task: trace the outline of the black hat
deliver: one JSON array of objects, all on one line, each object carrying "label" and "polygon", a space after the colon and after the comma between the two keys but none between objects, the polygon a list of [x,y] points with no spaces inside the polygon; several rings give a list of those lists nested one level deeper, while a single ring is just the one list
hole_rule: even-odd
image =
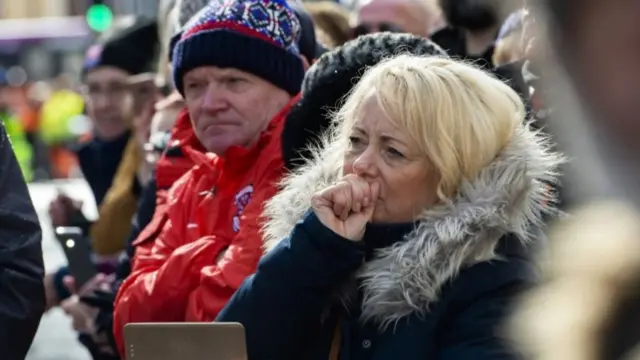
[{"label": "black hat", "polygon": [[92,46],[87,50],[83,67],[83,74],[101,66],[112,66],[123,70],[132,75],[154,71],[159,45],[158,29],[156,20],[141,18],[133,18],[117,23]]},{"label": "black hat", "polygon": [[310,156],[308,149],[328,127],[331,121],[330,114],[339,108],[342,100],[357,83],[364,72],[367,68],[375,65],[384,59],[397,54],[406,53],[417,55],[446,56],[446,52],[433,42],[423,37],[401,33],[380,32],[361,36],[325,54],[307,71],[302,87],[302,95],[301,99],[288,115],[282,135],[283,158],[288,169],[293,169],[304,163],[304,159]]}]

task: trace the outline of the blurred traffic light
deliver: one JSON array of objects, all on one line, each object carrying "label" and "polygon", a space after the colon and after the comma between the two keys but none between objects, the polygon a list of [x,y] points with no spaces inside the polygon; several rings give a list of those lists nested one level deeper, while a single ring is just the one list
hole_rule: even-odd
[{"label": "blurred traffic light", "polygon": [[91,30],[98,32],[102,32],[108,29],[112,25],[113,21],[113,13],[110,7],[102,3],[102,1],[93,1],[93,4],[89,6],[86,15],[86,20],[88,25]]}]

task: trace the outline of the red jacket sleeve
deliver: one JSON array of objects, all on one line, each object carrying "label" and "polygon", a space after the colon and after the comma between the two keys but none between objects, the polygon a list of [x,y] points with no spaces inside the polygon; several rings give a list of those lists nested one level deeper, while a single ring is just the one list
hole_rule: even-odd
[{"label": "red jacket sleeve", "polygon": [[127,323],[138,322],[177,322],[184,321],[185,308],[192,290],[196,289],[199,284],[200,270],[204,267],[213,263],[222,246],[211,237],[204,237],[194,242],[182,245],[182,235],[187,225],[189,204],[192,193],[193,173],[189,172],[174,185],[169,194],[169,208],[167,212],[168,219],[159,235],[154,241],[150,251],[137,251],[133,261],[133,268],[131,273],[122,284],[115,299],[114,318],[114,336],[120,352],[124,352],[124,342],[122,330]]},{"label": "red jacket sleeve", "polygon": [[214,321],[218,314],[241,284],[244,279],[255,272],[259,261],[263,253],[263,244],[261,231],[263,223],[262,214],[264,203],[277,193],[277,183],[281,180],[283,172],[282,160],[278,157],[262,168],[266,169],[257,177],[258,181],[254,185],[254,191],[250,202],[244,211],[240,221],[240,230],[232,240],[221,259],[214,263],[203,267],[200,272],[200,280],[198,286],[190,293],[185,315],[185,321],[196,321],[209,322]]}]

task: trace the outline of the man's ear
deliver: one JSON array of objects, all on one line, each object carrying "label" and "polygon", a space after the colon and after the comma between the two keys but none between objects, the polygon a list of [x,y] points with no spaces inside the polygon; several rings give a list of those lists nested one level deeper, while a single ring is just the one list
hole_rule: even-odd
[{"label": "man's ear", "polygon": [[301,55],[299,55],[300,58],[303,64],[303,68],[305,72],[309,69],[310,65],[308,61],[305,56]]}]

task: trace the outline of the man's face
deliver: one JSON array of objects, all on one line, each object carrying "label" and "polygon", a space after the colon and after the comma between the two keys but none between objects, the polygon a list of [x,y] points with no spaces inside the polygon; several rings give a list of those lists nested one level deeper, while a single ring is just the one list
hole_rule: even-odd
[{"label": "man's face", "polygon": [[291,97],[288,93],[272,84],[254,75],[232,68],[220,68],[211,66],[197,68],[186,73],[183,80],[185,101],[190,115],[195,134],[207,151],[221,155],[231,146],[249,147],[260,137],[261,132],[265,130],[272,118],[290,101]]},{"label": "man's face", "polygon": [[616,138],[624,141],[626,146],[640,150],[638,139],[640,132],[640,122],[638,117],[640,113],[640,41],[640,2],[623,0],[590,0],[580,4],[580,16],[570,28],[567,49],[571,54],[567,66],[573,77],[581,94],[596,113],[603,126],[611,130]]},{"label": "man's face", "polygon": [[126,118],[128,114],[129,108],[127,81],[130,75],[126,72],[117,68],[105,66],[91,71],[87,74],[84,89],[88,113],[94,124],[98,136],[105,139],[113,139],[123,134],[128,128]]}]

